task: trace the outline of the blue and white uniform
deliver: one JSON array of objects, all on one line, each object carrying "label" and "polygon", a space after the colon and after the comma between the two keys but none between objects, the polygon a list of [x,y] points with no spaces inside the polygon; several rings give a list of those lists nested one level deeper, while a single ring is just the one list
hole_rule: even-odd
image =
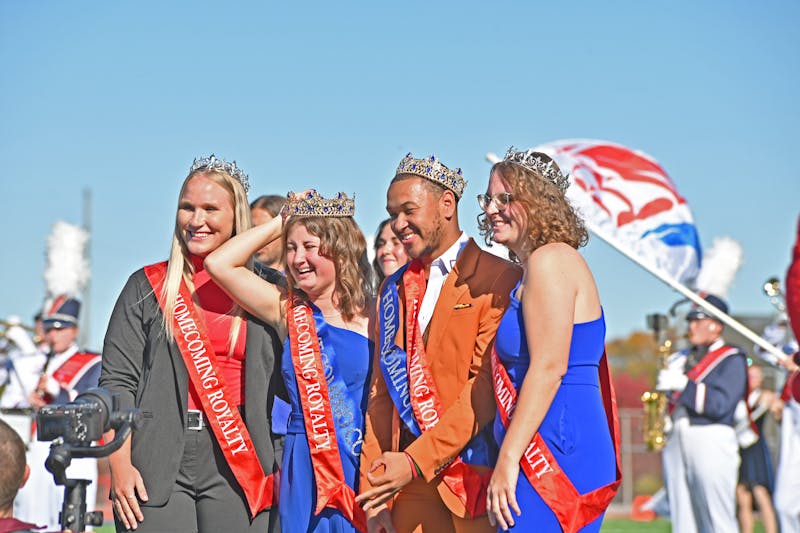
[{"label": "blue and white uniform", "polygon": [[[684,484],[691,497],[691,506],[696,532],[737,532],[735,493],[740,461],[734,419],[737,404],[745,397],[747,385],[747,370],[746,355],[740,349],[726,345],[720,337],[708,347],[708,355],[727,347],[727,352],[698,376],[687,381],[685,386],[677,395],[673,418],[675,427],[670,438],[672,446],[678,448],[670,452],[681,456],[682,472],[670,471],[668,483]],[[693,531],[690,527],[679,526],[685,519],[671,501],[670,511],[679,513],[673,517],[675,531]],[[688,352],[686,362],[691,364]],[[692,369],[685,367],[686,372],[690,373]]]}]

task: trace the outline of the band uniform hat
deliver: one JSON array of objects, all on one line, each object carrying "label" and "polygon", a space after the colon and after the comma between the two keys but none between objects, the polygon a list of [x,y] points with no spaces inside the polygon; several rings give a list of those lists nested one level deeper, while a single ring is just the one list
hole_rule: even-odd
[{"label": "band uniform hat", "polygon": [[[687,314],[686,317],[687,321],[692,320],[696,320],[705,318],[709,318],[719,322],[719,319],[706,310],[706,309],[695,304]],[[716,295],[705,293],[699,293],[705,300],[725,313],[728,314],[728,306],[726,302]]]},{"label": "band uniform hat", "polygon": [[52,304],[46,309],[43,318],[43,325],[45,330],[50,329],[59,329],[69,327],[77,327],[81,303],[78,299],[64,296],[60,296],[54,300]]}]

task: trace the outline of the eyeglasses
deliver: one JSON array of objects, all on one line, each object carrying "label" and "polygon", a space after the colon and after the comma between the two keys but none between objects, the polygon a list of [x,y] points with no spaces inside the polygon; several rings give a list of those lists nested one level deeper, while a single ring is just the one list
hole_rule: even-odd
[{"label": "eyeglasses", "polygon": [[477,200],[480,207],[484,211],[488,210],[491,204],[494,203],[498,210],[505,209],[513,199],[513,194],[508,192],[501,192],[493,195],[483,194],[477,195]]}]

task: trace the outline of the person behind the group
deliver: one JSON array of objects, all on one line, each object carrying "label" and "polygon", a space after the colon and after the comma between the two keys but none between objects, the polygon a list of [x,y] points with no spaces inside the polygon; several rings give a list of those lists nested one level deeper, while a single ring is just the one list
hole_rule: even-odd
[{"label": "person behind the group", "polygon": [[520,272],[518,267],[481,249],[460,230],[457,206],[466,184],[459,169],[450,170],[434,156],[417,160],[409,153],[400,163],[387,192],[387,207],[393,232],[399,237],[412,261],[385,280],[379,299],[380,332],[373,379],[361,465],[362,494],[358,498],[368,513],[370,531],[476,532],[493,530],[485,514],[485,497],[482,493],[493,454],[489,423],[495,415],[488,348]]},{"label": "person behind the group", "polygon": [[[262,195],[255,199],[250,204],[253,225],[261,225],[269,221],[278,216],[286,200],[285,197],[277,195]],[[256,260],[268,267],[283,273],[285,267],[284,262],[284,257],[281,240],[277,239],[266,245],[255,253]]]},{"label": "person behind the group", "polygon": [[[259,250],[254,254],[257,262],[254,270],[264,279],[274,284],[285,284],[283,251],[281,239],[276,239]],[[285,196],[273,195],[261,195],[250,203],[253,225],[260,225],[268,222],[278,216],[286,201]],[[274,401],[272,411],[272,431],[277,435],[285,435],[291,407],[278,396]],[[276,457],[279,465],[282,457],[282,440],[276,440]]]},{"label": "person behind the group", "polygon": [[202,260],[225,241],[251,227],[246,176],[236,165],[212,156],[195,160],[180,189],[169,261],[144,267],[130,276],[115,305],[105,337],[100,385],[119,395],[121,409],[138,408],[143,414],[143,423],[110,459],[112,498],[117,530],[189,532],[246,531],[278,531],[277,513],[271,510],[273,493],[274,450],[269,417],[272,399],[277,394],[285,395],[279,373],[281,343],[274,329],[243,312],[205,272]]},{"label": "person behind the group", "polygon": [[393,231],[390,224],[391,219],[385,219],[378,226],[374,242],[374,253],[373,266],[379,283],[396,271],[408,262],[408,256],[403,245]]},{"label": "person behind the group", "polygon": [[[741,533],[753,533],[755,523],[753,512],[754,499],[758,508],[765,533],[777,533],[777,522],[771,496],[774,484],[774,477],[769,450],[763,436],[764,413],[768,412],[775,398],[774,392],[762,389],[763,375],[760,365],[751,364],[748,368],[748,386],[747,405],[750,409],[751,417],[761,437],[748,446],[742,446],[740,441],[740,455],[741,459],[738,484],[736,490],[739,526]],[[749,425],[749,420],[745,416],[743,422]]]},{"label": "person behind the group", "polygon": [[[511,303],[499,326],[492,356],[498,414],[493,429],[500,451],[487,493],[487,506],[490,519],[500,530],[527,531],[599,531],[604,512],[619,484],[611,410],[612,391],[604,352],[605,320],[593,275],[577,249],[587,243],[588,235],[582,221],[564,195],[568,182],[554,161],[545,154],[531,151],[519,152],[512,148],[491,171],[486,193],[477,197],[484,214],[478,222],[483,236],[509,248],[511,258],[523,266],[523,278],[511,292]],[[572,489],[553,493],[547,488],[558,479]],[[594,493],[592,505],[584,505],[579,495]]]},{"label": "person behind the group", "polygon": [[4,421],[0,420],[0,533],[8,533],[15,532],[20,533],[41,528],[37,525],[16,519],[13,515],[13,503],[18,491],[26,482],[30,473],[29,467],[26,463],[25,445],[15,430]]},{"label": "person behind the group", "polygon": [[[342,193],[330,199],[323,198],[314,190],[298,195],[290,194],[284,212],[289,214],[282,231],[282,216],[229,240],[206,259],[206,266],[213,277],[236,301],[251,313],[277,329],[289,330],[285,345],[282,372],[289,395],[291,407],[282,464],[280,488],[280,511],[282,530],[287,532],[364,530],[364,514],[353,501],[358,488],[357,471],[363,432],[363,414],[366,408],[372,343],[368,340],[370,316],[374,292],[364,236],[353,219],[354,201]],[[263,280],[245,267],[249,257],[257,250],[282,235],[289,292]]]},{"label": "person behind the group", "polygon": [[[740,348],[727,344],[722,336],[723,324],[702,307],[695,305],[687,315],[690,348],[681,352],[668,368],[659,371],[656,389],[662,391],[672,391],[675,405],[672,415],[674,427],[665,447],[675,446],[675,453],[665,454],[664,463],[665,482],[669,494],[670,518],[676,531],[701,531],[738,531],[735,495],[740,462],[735,415],[738,403],[746,398],[747,380],[746,356]],[[728,306],[719,296],[705,293],[704,300],[727,314]]]}]

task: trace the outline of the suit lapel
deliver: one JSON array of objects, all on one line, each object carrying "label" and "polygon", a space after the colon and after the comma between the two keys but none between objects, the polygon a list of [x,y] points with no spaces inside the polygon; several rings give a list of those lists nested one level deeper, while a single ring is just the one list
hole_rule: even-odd
[{"label": "suit lapel", "polygon": [[474,274],[479,253],[479,249],[472,239],[470,239],[459,256],[452,270],[447,276],[434,309],[434,313],[425,336],[426,348],[434,349],[442,335],[447,329],[456,304],[468,290],[466,281]]}]

